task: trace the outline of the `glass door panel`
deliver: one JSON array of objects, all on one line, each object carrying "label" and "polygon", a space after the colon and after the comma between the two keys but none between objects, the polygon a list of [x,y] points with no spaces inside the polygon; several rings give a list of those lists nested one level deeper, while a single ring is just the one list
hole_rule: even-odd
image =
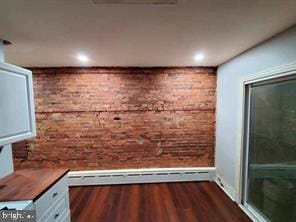
[{"label": "glass door panel", "polygon": [[280,222],[296,222],[296,76],[288,78],[262,82],[248,85],[248,109],[246,153],[246,168],[245,195],[245,204],[254,210],[269,221]]}]

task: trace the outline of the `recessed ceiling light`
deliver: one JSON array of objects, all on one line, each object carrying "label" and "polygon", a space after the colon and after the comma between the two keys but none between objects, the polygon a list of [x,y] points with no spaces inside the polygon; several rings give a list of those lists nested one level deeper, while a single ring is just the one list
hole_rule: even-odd
[{"label": "recessed ceiling light", "polygon": [[198,62],[202,61],[204,58],[205,57],[203,53],[199,53],[195,55],[194,58],[195,61]]},{"label": "recessed ceiling light", "polygon": [[76,55],[77,60],[81,62],[82,63],[87,63],[89,60],[88,56],[87,56],[84,54],[80,53]]}]

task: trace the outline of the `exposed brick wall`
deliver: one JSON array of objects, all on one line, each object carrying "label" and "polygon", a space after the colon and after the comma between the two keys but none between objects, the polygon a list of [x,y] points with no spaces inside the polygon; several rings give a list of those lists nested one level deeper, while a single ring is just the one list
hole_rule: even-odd
[{"label": "exposed brick wall", "polygon": [[31,167],[35,168],[44,167],[68,167],[72,170],[159,167],[184,167],[213,166],[214,160],[215,110],[216,70],[212,68],[32,68],[33,73],[37,129],[37,137],[17,145],[14,151],[14,160],[16,169]]}]

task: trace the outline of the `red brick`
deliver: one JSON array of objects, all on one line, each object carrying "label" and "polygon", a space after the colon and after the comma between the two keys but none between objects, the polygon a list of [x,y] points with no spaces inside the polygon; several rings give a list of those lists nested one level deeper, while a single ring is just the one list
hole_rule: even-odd
[{"label": "red brick", "polygon": [[216,70],[212,68],[33,68],[34,90],[35,95],[37,130],[37,137],[14,147],[15,161],[15,168],[20,169],[30,167],[36,168],[43,167],[68,167],[74,170],[157,167],[184,167],[213,166],[214,156]]}]

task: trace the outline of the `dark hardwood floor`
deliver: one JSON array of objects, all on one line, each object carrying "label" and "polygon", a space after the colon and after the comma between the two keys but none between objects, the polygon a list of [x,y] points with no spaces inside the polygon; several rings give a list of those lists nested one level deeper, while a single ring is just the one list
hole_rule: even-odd
[{"label": "dark hardwood floor", "polygon": [[172,183],[150,184],[121,185],[103,186],[74,187],[70,189],[71,221],[88,222],[194,222],[198,221],[207,222],[240,222],[251,221],[240,209],[235,203],[231,201],[215,183],[211,182],[189,182],[187,183]]}]

